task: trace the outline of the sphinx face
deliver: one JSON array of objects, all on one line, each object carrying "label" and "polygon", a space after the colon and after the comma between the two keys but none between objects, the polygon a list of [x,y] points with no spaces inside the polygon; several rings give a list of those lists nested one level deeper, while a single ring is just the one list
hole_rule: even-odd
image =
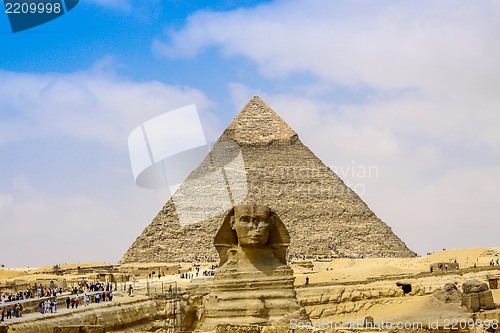
[{"label": "sphinx face", "polygon": [[240,205],[235,207],[234,223],[231,228],[237,233],[238,243],[241,247],[262,247],[266,245],[268,240],[270,231],[269,210],[267,206],[251,205]]}]

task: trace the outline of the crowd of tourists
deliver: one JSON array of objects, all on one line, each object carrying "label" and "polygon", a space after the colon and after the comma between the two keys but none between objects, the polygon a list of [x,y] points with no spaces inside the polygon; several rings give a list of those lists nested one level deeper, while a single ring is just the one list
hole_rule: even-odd
[{"label": "crowd of tourists", "polygon": [[180,273],[180,278],[183,279],[192,279],[196,277],[199,277],[200,275],[205,277],[214,276],[215,272],[218,267],[218,264],[213,264],[210,269],[203,270],[200,274],[200,268],[199,266],[195,267],[193,272],[193,268],[189,268],[188,272],[186,272]]},{"label": "crowd of tourists", "polygon": [[35,284],[34,286],[24,291],[20,291],[6,295],[3,291],[0,297],[0,304],[3,304],[7,302],[17,302],[19,301],[37,297],[39,298],[44,297],[55,297],[59,291],[60,295],[62,292],[62,288],[52,287],[45,287],[41,285]]},{"label": "crowd of tourists", "polygon": [[17,304],[4,306],[4,305],[0,306],[0,321],[2,322],[6,320],[7,319],[12,319],[12,315],[16,318],[21,317],[22,315],[23,307],[21,303],[15,303]]},{"label": "crowd of tourists", "polygon": [[[27,290],[6,295],[3,291],[0,300],[0,320],[3,321],[9,319],[21,317],[23,312],[23,305],[21,301],[37,298],[44,298],[38,305],[39,313],[43,314],[50,313],[57,313],[59,303],[57,296],[61,297],[63,292],[62,288],[58,288],[54,286],[50,287],[46,287],[36,284]],[[91,303],[109,302],[113,300],[113,291],[117,289],[117,284],[108,283],[94,282],[90,283],[82,279],[78,286],[70,288],[70,294],[65,301],[67,309],[74,308],[78,308],[79,304],[83,304],[88,307]]]}]

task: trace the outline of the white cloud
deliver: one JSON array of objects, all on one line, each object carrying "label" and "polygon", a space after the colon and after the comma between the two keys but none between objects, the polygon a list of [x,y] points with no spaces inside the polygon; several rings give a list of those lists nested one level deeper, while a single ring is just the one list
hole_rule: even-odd
[{"label": "white cloud", "polygon": [[374,91],[370,100],[362,105],[333,105],[330,110],[338,111],[346,121],[360,121],[379,130],[384,128],[411,136],[418,136],[448,142],[487,145],[496,152],[500,146],[500,133],[497,129],[500,122],[500,114],[497,110],[500,103],[500,61],[500,45],[496,33],[500,28],[500,8],[496,1],[469,2],[465,1],[424,1],[412,2],[376,1],[370,2],[304,1],[277,1],[252,8],[219,13],[215,12],[199,12],[191,16],[183,28],[170,32],[166,41],[155,39],[152,47],[157,53],[170,57],[187,57],[199,54],[206,48],[214,47],[227,57],[243,57],[253,60],[259,67],[262,75],[277,78],[284,78],[291,74],[304,72],[313,74],[317,79],[308,93],[326,95],[333,85],[343,86],[354,91],[360,87],[367,87]]},{"label": "white cloud", "polygon": [[126,139],[131,130],[146,120],[163,113],[187,105],[196,104],[198,109],[205,113],[211,104],[202,92],[188,87],[169,86],[156,81],[136,82],[112,74],[93,70],[66,74],[23,74],[0,71],[0,106],[2,110],[0,117],[0,145],[8,142],[43,137],[62,137],[93,141],[102,144],[115,147],[126,147]]},{"label": "white cloud", "polygon": [[29,266],[81,261],[98,261],[117,262],[134,240],[151,221],[167,200],[166,192],[143,190],[135,186],[128,158],[127,137],[134,128],[155,116],[186,105],[195,104],[210,125],[215,123],[209,109],[212,104],[201,91],[187,87],[171,86],[155,81],[136,82],[104,70],[101,65],[89,70],[65,74],[35,74],[0,71],[0,154],[5,157],[7,163],[2,165],[2,192],[0,196],[0,224],[2,228],[2,244],[6,249],[19,246],[20,239],[30,239],[22,242],[22,250],[12,257],[8,251],[0,252],[0,262],[8,266]]},{"label": "white cloud", "polygon": [[93,191],[83,194],[52,193],[36,189],[24,178],[23,185],[32,189],[27,194],[23,188],[15,188],[11,194],[0,196],[0,226],[4,231],[2,235],[2,245],[6,248],[23,248],[12,257],[7,250],[0,255],[0,262],[9,267],[52,265],[73,262],[95,261],[100,262],[117,262],[135,238],[151,220],[164,203],[162,198],[157,196],[158,192],[135,189],[132,181],[129,186],[122,184],[115,184],[116,188],[110,189],[114,196],[103,195],[98,187]]},{"label": "white cloud", "polygon": [[[351,165],[378,166],[378,177],[364,179],[348,178],[351,185],[363,185],[366,190],[363,197],[376,213],[391,226],[413,248],[421,253],[445,247],[493,246],[499,238],[493,233],[500,210],[495,200],[500,194],[497,186],[500,162],[500,94],[500,43],[498,39],[500,7],[496,1],[414,1],[410,2],[380,1],[304,1],[277,1],[252,8],[222,13],[200,12],[191,16],[185,26],[153,42],[153,50],[167,57],[194,57],[208,48],[216,48],[224,57],[249,59],[257,65],[262,76],[280,83],[282,93],[248,88],[245,84],[233,83],[229,88],[236,106],[239,110],[253,94],[259,95],[297,131],[302,139],[327,165],[346,166]],[[336,96],[339,86],[345,91],[367,90],[362,99],[339,103],[343,96]],[[307,87],[292,76],[304,73],[311,75],[315,80]]]},{"label": "white cloud", "polygon": [[441,92],[451,92],[458,87],[473,87],[478,84],[487,88],[481,94],[497,95],[493,85],[499,86],[500,78],[488,74],[500,70],[500,64],[494,60],[500,56],[500,48],[495,39],[500,23],[497,19],[500,9],[495,1],[485,1],[473,3],[465,1],[371,2],[311,1],[304,0],[292,2],[278,1],[249,9],[242,9],[226,13],[200,12],[191,16],[185,26],[178,31],[170,32],[168,43],[155,39],[154,48],[158,53],[173,57],[197,55],[207,47],[218,47],[225,56],[242,56],[255,60],[264,75],[286,75],[292,72],[308,71],[326,80],[347,84],[364,84],[383,89],[418,88]]},{"label": "white cloud", "polygon": [[0,195],[0,211],[1,211],[6,208],[10,206],[13,202],[13,200],[12,196],[8,195]]},{"label": "white cloud", "polygon": [[[500,181],[500,158],[497,152],[488,150],[494,144],[469,136],[469,131],[452,132],[444,127],[442,135],[429,135],[425,128],[426,113],[429,109],[437,112],[435,118],[443,117],[432,103],[420,103],[412,104],[408,101],[388,101],[384,104],[377,101],[370,101],[363,105],[337,105],[313,98],[290,94],[269,94],[234,82],[230,88],[236,108],[241,109],[251,95],[259,95],[286,121],[294,128],[303,142],[327,165],[340,170],[337,174],[364,199],[376,214],[381,218],[414,250],[422,254],[443,248],[494,246],[498,240],[495,234],[481,231],[495,228],[500,209],[496,201],[500,194],[500,189],[496,186]],[[411,117],[406,121],[398,113],[401,109],[390,104],[407,103],[418,112],[423,111],[420,117]],[[462,114],[447,113],[449,123],[466,122]],[[490,161],[474,160],[470,158],[478,148],[487,151],[482,157]],[[364,176],[349,171],[361,168],[367,170],[372,166],[377,171]],[[491,130],[500,126],[500,122],[489,124]],[[398,121],[390,119],[394,116]]]}]

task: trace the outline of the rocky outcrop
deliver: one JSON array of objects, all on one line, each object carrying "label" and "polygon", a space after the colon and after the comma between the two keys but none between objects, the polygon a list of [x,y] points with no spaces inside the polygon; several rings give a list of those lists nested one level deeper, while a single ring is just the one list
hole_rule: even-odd
[{"label": "rocky outcrop", "polygon": [[488,310],[495,309],[495,304],[493,298],[492,292],[486,283],[475,280],[470,280],[463,283],[462,288],[463,292],[462,301],[462,305],[467,307],[470,312],[477,312],[482,309],[483,310]]},{"label": "rocky outcrop", "polygon": [[[297,296],[305,307],[311,319],[317,319],[341,314],[352,313],[362,310],[367,310],[377,304],[388,304],[392,302],[392,299],[404,296],[404,292],[402,287],[398,286],[395,281],[385,282],[380,282],[368,283],[349,286],[342,285],[309,286],[307,287],[297,288]],[[411,296],[420,295],[424,295],[425,291],[418,281],[404,281],[412,284],[412,291],[408,294]]]},{"label": "rocky outcrop", "polygon": [[53,331],[55,333],[105,333],[105,328],[101,325],[75,325],[71,326],[72,325],[68,326],[55,327]]},{"label": "rocky outcrop", "polygon": [[[161,262],[209,257],[217,258],[216,250],[212,244],[212,240],[223,217],[229,208],[243,200],[259,202],[267,205],[280,216],[290,233],[292,241],[289,250],[289,255],[308,254],[321,254],[358,257],[411,257],[415,256],[387,225],[376,216],[357,194],[350,189],[342,180],[304,145],[292,129],[258,97],[253,97],[218,139],[211,152],[200,165],[186,180],[149,225],[135,241],[122,258],[120,263],[133,262]],[[225,177],[226,186],[215,186],[217,174]]]},{"label": "rocky outcrop", "polygon": [[237,325],[225,324],[221,324],[216,327],[215,333],[312,333],[310,332],[319,333],[324,333],[324,330],[308,329],[304,328],[298,329],[293,329],[286,326],[277,327],[275,326],[268,326],[246,325]]},{"label": "rocky outcrop", "polygon": [[442,302],[447,303],[460,303],[462,299],[462,294],[454,283],[446,283],[443,287],[438,289],[433,292],[434,297]]}]

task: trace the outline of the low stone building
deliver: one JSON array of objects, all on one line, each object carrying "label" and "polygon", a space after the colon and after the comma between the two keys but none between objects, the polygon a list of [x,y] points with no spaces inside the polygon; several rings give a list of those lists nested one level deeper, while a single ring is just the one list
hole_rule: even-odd
[{"label": "low stone building", "polygon": [[435,263],[432,263],[430,266],[430,270],[431,272],[448,271],[454,271],[459,269],[459,264],[455,262],[439,262]]}]

